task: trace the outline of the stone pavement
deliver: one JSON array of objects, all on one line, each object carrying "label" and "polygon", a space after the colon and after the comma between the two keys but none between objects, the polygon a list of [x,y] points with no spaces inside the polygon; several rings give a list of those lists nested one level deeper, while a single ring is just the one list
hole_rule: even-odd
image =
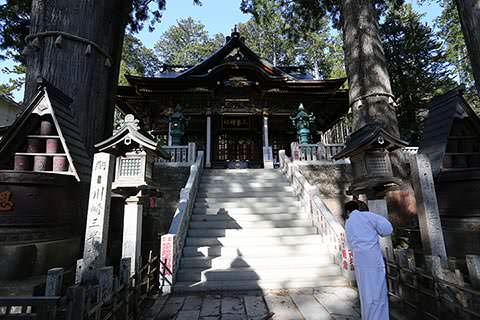
[{"label": "stone pavement", "polygon": [[236,291],[232,292],[176,294],[171,295],[163,302],[154,304],[145,318],[149,320],[264,320],[268,319],[275,320],[324,320],[331,319],[335,320],[360,319],[360,310],[357,292],[354,288],[340,287],[323,287],[316,289],[270,290],[265,292],[259,291]]}]

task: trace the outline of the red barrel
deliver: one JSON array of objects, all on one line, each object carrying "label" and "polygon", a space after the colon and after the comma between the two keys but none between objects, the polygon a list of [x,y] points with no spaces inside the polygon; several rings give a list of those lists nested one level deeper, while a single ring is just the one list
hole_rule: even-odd
[{"label": "red barrel", "polygon": [[40,124],[40,134],[43,135],[52,135],[54,131],[53,123],[49,120],[45,119],[46,120],[42,120]]},{"label": "red barrel", "polygon": [[34,162],[33,171],[51,171],[52,169],[52,158],[47,156],[43,156],[37,155],[38,156],[34,156]]},{"label": "red barrel", "polygon": [[49,153],[58,153],[59,151],[59,140],[55,138],[51,138],[53,139],[46,139],[46,152]]},{"label": "red barrel", "polygon": [[63,156],[54,156],[53,159],[53,171],[56,172],[68,171],[68,162],[67,157]]},{"label": "red barrel", "polygon": [[41,153],[45,152],[45,148],[44,141],[43,139],[33,138],[27,138],[27,145],[26,152],[31,153]]},{"label": "red barrel", "polygon": [[32,156],[22,155],[15,155],[14,160],[14,170],[29,171],[32,169]]}]

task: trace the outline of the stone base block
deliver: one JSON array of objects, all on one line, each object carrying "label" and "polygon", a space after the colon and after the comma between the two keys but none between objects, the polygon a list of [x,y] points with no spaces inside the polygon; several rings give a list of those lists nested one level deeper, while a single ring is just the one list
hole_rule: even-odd
[{"label": "stone base block", "polygon": [[0,281],[7,281],[25,279],[34,276],[38,276],[45,275],[49,268],[60,267],[68,268],[74,265],[80,254],[80,248],[81,242],[79,237],[52,241],[45,241],[33,243],[29,242],[17,243],[0,243]]}]

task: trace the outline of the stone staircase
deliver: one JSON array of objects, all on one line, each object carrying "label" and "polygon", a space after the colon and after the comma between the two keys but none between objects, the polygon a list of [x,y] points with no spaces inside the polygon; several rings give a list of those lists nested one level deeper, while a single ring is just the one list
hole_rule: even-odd
[{"label": "stone staircase", "polygon": [[322,244],[321,237],[316,234],[316,230],[300,208],[300,204],[280,170],[264,169],[247,169],[245,170],[206,170],[202,176],[183,252],[174,290],[178,292],[189,291],[305,288],[328,286],[343,286],[348,284],[341,275],[340,268],[333,263],[333,259]]}]

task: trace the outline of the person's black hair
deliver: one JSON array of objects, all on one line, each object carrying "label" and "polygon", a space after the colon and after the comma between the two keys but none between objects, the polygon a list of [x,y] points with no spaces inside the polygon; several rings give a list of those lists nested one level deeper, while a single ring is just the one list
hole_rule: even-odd
[{"label": "person's black hair", "polygon": [[366,203],[362,201],[358,201],[359,209],[357,210],[362,211],[369,211],[369,209]]},{"label": "person's black hair", "polygon": [[358,202],[354,201],[350,201],[346,203],[345,203],[344,207],[347,212],[351,212],[355,210],[359,210],[359,206]]}]

